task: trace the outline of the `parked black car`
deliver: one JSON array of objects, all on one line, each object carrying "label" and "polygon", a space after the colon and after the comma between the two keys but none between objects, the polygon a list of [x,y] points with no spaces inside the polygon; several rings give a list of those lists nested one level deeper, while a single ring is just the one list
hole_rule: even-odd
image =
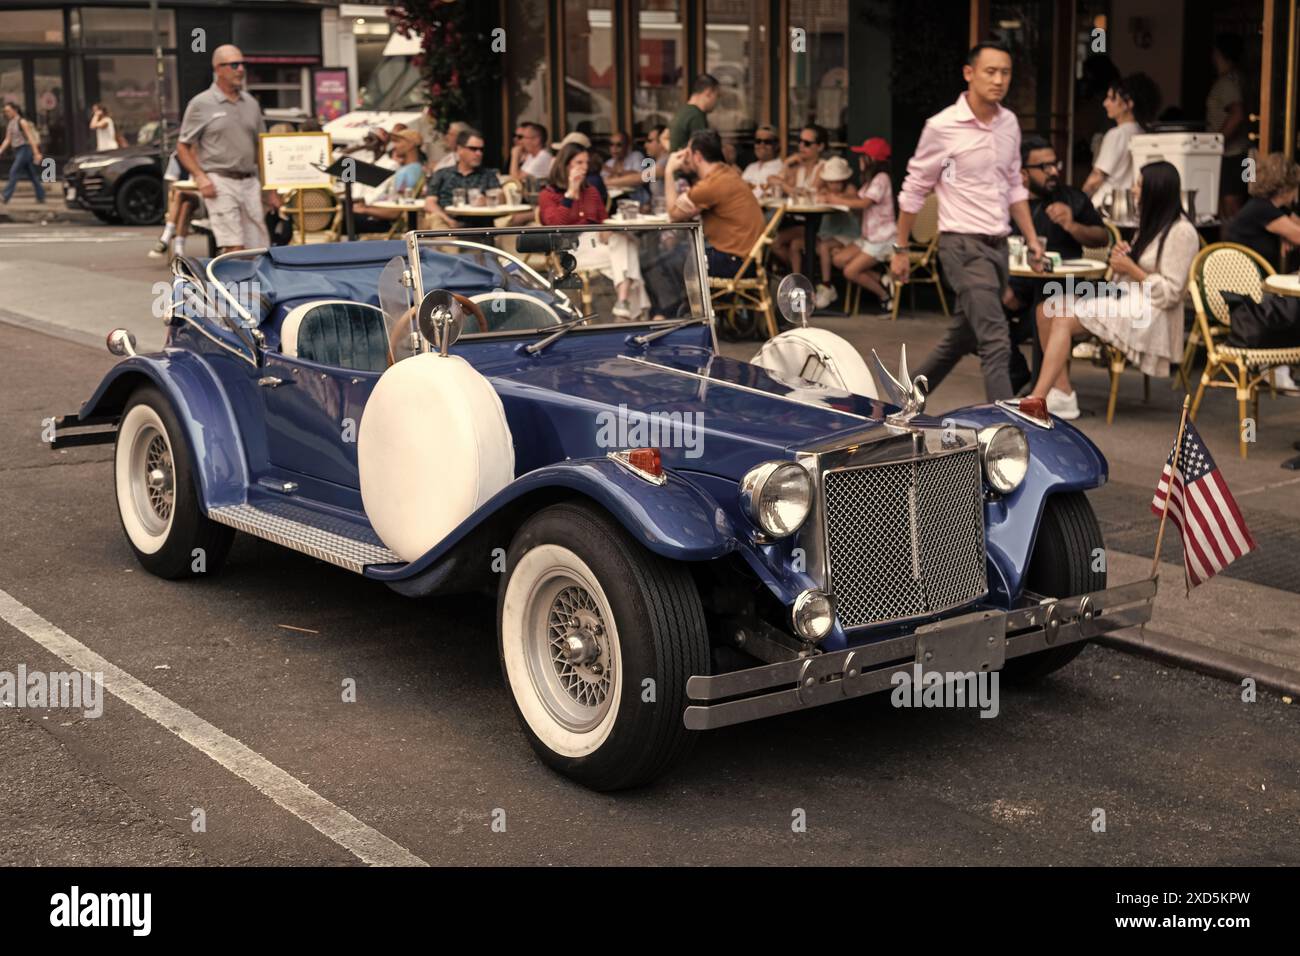
[{"label": "parked black car", "polygon": [[89,210],[104,222],[119,222],[129,225],[146,225],[162,222],[166,207],[166,189],[163,181],[164,161],[157,145],[144,144],[73,157],[64,168],[65,202],[68,207]]}]

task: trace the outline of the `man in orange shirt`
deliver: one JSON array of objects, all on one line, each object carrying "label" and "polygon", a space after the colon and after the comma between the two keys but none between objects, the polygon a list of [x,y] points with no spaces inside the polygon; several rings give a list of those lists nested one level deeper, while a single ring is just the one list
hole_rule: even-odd
[{"label": "man in orange shirt", "polygon": [[[739,170],[725,161],[718,132],[711,130],[699,130],[692,134],[687,147],[670,156],[666,169],[665,194],[671,221],[678,222],[700,217],[702,223],[709,274],[720,277],[733,277],[764,229],[765,223],[762,211],[749,185],[741,177]],[[678,171],[694,171],[698,177],[696,184],[687,191],[680,190],[677,178]]]}]

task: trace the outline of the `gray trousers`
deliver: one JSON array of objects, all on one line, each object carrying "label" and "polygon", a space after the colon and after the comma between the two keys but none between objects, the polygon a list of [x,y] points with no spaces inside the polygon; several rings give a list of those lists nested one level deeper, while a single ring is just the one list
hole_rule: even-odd
[{"label": "gray trousers", "polygon": [[1012,347],[1009,324],[1000,299],[1008,281],[1009,257],[1007,240],[990,241],[985,238],[956,233],[942,233],[939,238],[938,251],[944,277],[955,292],[956,299],[951,323],[944,337],[915,373],[925,375],[932,390],[939,385],[961,358],[970,353],[978,354],[985,383],[986,397],[989,402],[1013,397],[1009,368]]}]

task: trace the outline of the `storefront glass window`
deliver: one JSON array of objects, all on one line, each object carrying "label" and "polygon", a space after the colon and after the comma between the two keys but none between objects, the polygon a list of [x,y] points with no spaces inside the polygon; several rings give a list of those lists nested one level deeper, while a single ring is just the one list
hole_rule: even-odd
[{"label": "storefront glass window", "polygon": [[63,25],[63,12],[59,9],[46,10],[26,10],[4,11],[3,16],[3,27],[0,31],[0,49],[64,47],[65,43]]},{"label": "storefront glass window", "polygon": [[766,120],[765,96],[768,64],[771,60],[767,41],[766,8],[749,0],[706,0],[706,71],[718,79],[721,85],[720,103],[710,116],[710,124],[724,134],[738,134],[747,139],[756,126]]},{"label": "storefront glass window", "polygon": [[[82,41],[87,49],[124,48],[138,48],[149,49],[155,46],[153,20],[150,10],[145,8],[103,8],[81,7]],[[173,10],[159,9],[158,14],[159,30],[162,36],[162,45],[166,50],[176,46]]]},{"label": "storefront glass window", "polygon": [[638,131],[644,131],[651,126],[668,122],[684,102],[683,75],[685,60],[685,35],[680,0],[642,0],[638,5],[638,42],[637,71],[634,96],[634,123]]},{"label": "storefront glass window", "polygon": [[791,0],[790,7],[789,128],[792,141],[804,124],[817,123],[828,129],[833,142],[845,142],[847,133],[848,83],[847,52],[847,5],[837,0]]},{"label": "storefront glass window", "polygon": [[246,89],[256,98],[263,109],[303,109],[303,92],[305,87],[302,76],[303,68],[298,66],[250,63],[246,68],[247,76]]},{"label": "storefront glass window", "polygon": [[580,131],[595,139],[604,139],[613,128],[615,68],[613,60],[612,0],[565,0],[565,30],[566,71],[564,95],[567,129],[551,131],[557,141],[567,132]]},{"label": "storefront glass window", "polygon": [[550,77],[547,58],[548,0],[519,0],[511,5],[511,40],[506,51],[507,63],[504,72],[508,82],[509,124],[516,124],[522,121],[537,122],[551,129],[548,88]]},{"label": "storefront glass window", "polygon": [[[129,143],[134,144],[142,127],[148,124],[155,130],[158,117],[158,101],[155,83],[155,60],[150,55],[120,55],[116,56],[86,56],[85,61],[85,84],[87,109],[94,102],[102,102],[108,109],[117,130]],[[168,122],[178,121],[176,85],[176,62],[174,56],[164,56],[163,106]],[[89,124],[88,114],[84,117],[75,117],[77,121]]]}]

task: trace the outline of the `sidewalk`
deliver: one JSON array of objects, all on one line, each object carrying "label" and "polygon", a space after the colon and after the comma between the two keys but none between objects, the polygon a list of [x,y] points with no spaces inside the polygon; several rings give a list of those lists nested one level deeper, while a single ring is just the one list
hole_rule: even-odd
[{"label": "sidewalk", "polygon": [[91,213],[83,210],[68,208],[64,200],[62,182],[45,184],[46,200],[44,204],[37,203],[30,181],[19,182],[12,200],[7,204],[0,204],[0,223],[72,223],[99,224],[99,220]]}]

